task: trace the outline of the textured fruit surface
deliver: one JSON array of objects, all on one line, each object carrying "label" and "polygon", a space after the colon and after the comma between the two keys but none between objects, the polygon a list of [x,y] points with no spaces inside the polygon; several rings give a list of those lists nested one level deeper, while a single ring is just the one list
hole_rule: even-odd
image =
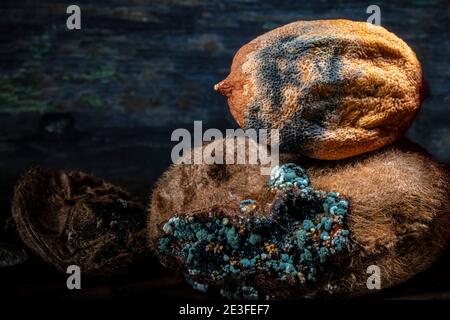
[{"label": "textured fruit surface", "polygon": [[247,199],[240,202],[240,215],[231,216],[217,206],[198,212],[173,216],[163,226],[164,234],[159,241],[158,254],[164,263],[174,259],[185,271],[190,283],[196,288],[216,290],[226,297],[254,299],[263,298],[280,298],[280,290],[285,298],[292,294],[308,291],[308,287],[327,283],[339,277],[340,271],[329,266],[339,260],[342,267],[350,261],[349,257],[353,246],[345,223],[349,202],[334,192],[325,192],[311,188],[305,179],[306,174],[302,168],[291,163],[274,168],[273,173],[268,182],[267,191],[271,194],[266,201]]},{"label": "textured fruit surface", "polygon": [[16,187],[13,200],[12,211],[20,236],[29,248],[47,262],[53,265],[60,271],[65,273],[68,266],[73,264],[80,267],[82,274],[99,275],[110,275],[122,272],[141,257],[145,251],[145,219],[144,208],[126,192],[104,180],[79,171],[67,172],[34,168],[25,174]]},{"label": "textured fruit surface", "polygon": [[399,139],[410,125],[420,106],[422,81],[421,66],[414,53],[401,39],[383,28],[366,23],[343,20],[316,20],[295,22],[273,30],[244,45],[235,55],[229,76],[214,88],[227,97],[231,113],[242,128],[269,129],[280,129],[280,149],[289,152],[299,152],[317,159],[342,159],[377,149]]},{"label": "textured fruit surface", "polygon": [[[371,292],[366,285],[369,265],[377,265],[381,271],[383,289],[402,282],[429,268],[445,249],[449,239],[450,216],[449,179],[446,172],[429,158],[406,143],[399,142],[378,151],[336,162],[311,160],[294,154],[281,154],[280,163],[296,163],[306,170],[308,180],[301,170],[296,170],[296,179],[291,179],[292,172],[283,169],[273,175],[268,184],[267,176],[261,176],[259,165],[174,165],[162,177],[153,192],[148,224],[150,245],[157,250],[168,229],[163,227],[173,216],[194,215],[213,217],[218,213],[225,214],[231,223],[252,220],[255,212],[262,212],[270,216],[274,196],[269,186],[304,186],[308,181],[311,188],[328,192],[337,192],[349,202],[345,225],[356,248],[351,251],[350,260],[333,260],[321,271],[330,281],[311,283],[306,286],[298,283],[297,291],[289,284],[267,276],[259,276],[258,280],[272,297],[293,298],[313,295],[322,296],[331,293],[342,295],[359,295]],[[298,208],[294,206],[293,212],[301,216],[307,213],[309,207]],[[186,273],[185,265],[176,261],[170,266]],[[197,284],[210,283],[210,279],[194,278]],[[212,209],[216,205],[220,210]],[[247,289],[248,285],[242,282]]]}]

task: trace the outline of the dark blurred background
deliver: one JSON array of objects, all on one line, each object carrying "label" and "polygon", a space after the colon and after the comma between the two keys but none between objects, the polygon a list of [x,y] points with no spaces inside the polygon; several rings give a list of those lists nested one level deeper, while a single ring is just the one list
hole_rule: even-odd
[{"label": "dark blurred background", "polygon": [[[170,163],[171,133],[174,128],[184,127],[192,130],[194,120],[202,120],[204,127],[236,128],[229,112],[225,99],[213,90],[213,85],[227,76],[233,55],[239,47],[262,33],[295,20],[338,18],[367,21],[366,7],[374,3],[381,7],[381,25],[405,40],[413,49],[422,63],[428,87],[428,95],[417,118],[407,136],[422,145],[441,163],[450,163],[450,70],[449,65],[450,43],[450,4],[446,1],[423,0],[403,1],[332,1],[180,0],[150,0],[46,1],[2,1],[0,7],[0,221],[4,223],[10,213],[10,199],[15,182],[28,167],[34,164],[52,168],[79,169],[98,175],[126,188],[147,202],[153,184]],[[396,289],[392,296],[431,295],[435,297],[450,297],[450,277],[441,274],[450,264],[446,257],[437,267],[438,277],[431,272],[402,289]],[[66,9],[71,3],[81,6],[81,30],[68,31],[66,27]],[[33,285],[23,280],[21,291],[40,292]],[[7,236],[0,234],[0,241]]]}]

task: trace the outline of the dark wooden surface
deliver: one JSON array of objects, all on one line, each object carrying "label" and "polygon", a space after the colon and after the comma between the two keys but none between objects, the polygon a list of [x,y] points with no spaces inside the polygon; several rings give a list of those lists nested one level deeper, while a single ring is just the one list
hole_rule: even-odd
[{"label": "dark wooden surface", "polygon": [[[108,179],[128,189],[146,204],[153,184],[170,163],[171,133],[174,128],[184,127],[191,130],[194,120],[202,120],[205,127],[236,128],[224,99],[211,88],[227,75],[233,54],[242,45],[256,36],[273,28],[300,19],[346,18],[356,20],[367,20],[366,1],[268,1],[238,0],[78,1],[82,11],[82,31],[67,31],[65,25],[65,10],[71,1],[1,1],[0,14],[0,224],[4,224],[10,215],[10,199],[15,182],[30,165],[67,169],[80,169]],[[379,1],[382,25],[403,38],[416,52],[422,63],[429,90],[421,111],[407,135],[430,151],[437,161],[450,164],[450,73],[448,56],[450,52],[450,7],[446,1]],[[82,292],[69,292],[65,287],[65,276],[57,274],[52,268],[34,259],[16,267],[0,269],[0,283],[3,291],[19,296],[38,295],[71,299],[112,298],[138,296],[204,299],[208,297],[192,291],[181,279],[162,268],[154,261],[126,277],[114,279],[86,279]],[[450,257],[448,252],[434,268],[403,285],[367,298],[411,299],[450,298]],[[12,232],[0,231],[0,242],[18,242]]]}]

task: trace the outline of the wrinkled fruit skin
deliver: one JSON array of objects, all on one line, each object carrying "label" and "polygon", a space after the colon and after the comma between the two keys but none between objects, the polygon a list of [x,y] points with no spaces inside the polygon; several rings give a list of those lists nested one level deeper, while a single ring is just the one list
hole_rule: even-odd
[{"label": "wrinkled fruit skin", "polygon": [[366,23],[343,20],[321,20],[317,21],[298,21],[273,30],[257,38],[240,48],[233,60],[229,76],[214,88],[227,97],[231,112],[239,125],[245,129],[280,129],[280,147],[282,151],[302,153],[312,158],[329,160],[342,159],[378,149],[399,139],[410,125],[420,107],[422,84],[421,66],[414,53],[401,39],[383,28]]},{"label": "wrinkled fruit skin", "polygon": [[130,266],[141,258],[146,251],[145,247],[145,214],[144,207],[123,190],[102,179],[77,171],[67,172],[55,170],[45,170],[38,168],[33,168],[26,173],[18,183],[15,190],[12,206],[12,212],[19,233],[25,244],[35,253],[45,261],[53,265],[60,271],[65,273],[68,266],[73,264],[80,267],[82,274],[107,276],[123,272]]},{"label": "wrinkled fruit skin", "polygon": [[[324,274],[333,270],[344,270],[338,272],[330,286],[322,282],[310,285],[306,291],[301,291],[305,286],[298,285],[299,291],[292,291],[292,286],[284,285],[271,277],[261,277],[257,279],[271,292],[271,296],[292,299],[308,296],[325,297],[330,293],[340,297],[361,295],[373,292],[366,287],[367,269],[370,265],[377,265],[381,271],[383,289],[396,285],[429,268],[444,251],[449,241],[450,216],[449,179],[446,171],[415,147],[402,141],[375,152],[337,162],[311,160],[295,154],[280,154],[280,163],[295,163],[306,169],[312,189],[328,192],[336,191],[350,203],[345,223],[355,247],[348,256],[350,260],[335,261],[323,270]],[[260,165],[173,165],[158,182],[152,195],[148,226],[149,245],[157,252],[161,240],[165,235],[164,226],[172,216],[187,214],[211,214],[215,205],[227,215],[230,221],[251,218],[253,209],[267,212],[265,204],[274,203],[267,190],[267,176],[260,175]],[[182,272],[187,272],[183,264],[177,261],[168,265]],[[196,284],[209,283],[210,279],[195,279]],[[249,199],[256,200],[256,207],[249,201],[240,202]],[[248,207],[252,210],[241,210]]]}]

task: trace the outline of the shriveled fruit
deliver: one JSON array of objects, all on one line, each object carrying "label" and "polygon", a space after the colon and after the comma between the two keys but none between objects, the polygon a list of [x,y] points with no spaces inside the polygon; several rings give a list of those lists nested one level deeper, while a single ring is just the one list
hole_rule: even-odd
[{"label": "shriveled fruit", "polygon": [[66,172],[55,170],[45,170],[38,168],[33,168],[26,173],[16,186],[12,206],[12,211],[20,236],[29,248],[47,262],[53,265],[60,271],[65,272],[68,266],[74,264],[79,266],[83,274],[98,275],[109,275],[122,272],[145,253],[145,216],[144,207],[133,198],[125,191],[102,179],[77,171]]},{"label": "shriveled fruit", "polygon": [[242,128],[269,129],[280,129],[280,148],[287,152],[299,152],[317,159],[342,159],[377,149],[399,139],[410,125],[420,106],[421,100],[422,77],[421,66],[414,53],[401,39],[383,28],[366,23],[343,20],[320,20],[316,21],[298,21],[273,30],[256,38],[239,49],[234,58],[229,76],[214,88],[227,97],[231,113]]},{"label": "shriveled fruit", "polygon": [[[366,286],[368,266],[375,265],[380,268],[383,289],[400,283],[429,268],[446,248],[449,238],[450,217],[449,178],[446,172],[423,153],[407,143],[398,143],[372,153],[336,162],[310,160],[294,154],[281,154],[280,163],[296,163],[307,171],[293,170],[285,166],[278,168],[268,181],[267,176],[261,176],[259,165],[174,165],[162,177],[153,192],[148,225],[148,237],[152,248],[159,252],[162,261],[169,266],[189,274],[195,288],[224,289],[227,296],[249,298],[255,297],[254,288],[261,298],[295,298],[314,295],[321,297],[330,294],[355,296],[371,292]],[[300,260],[302,244],[290,251],[285,248],[296,244],[292,241],[300,225],[312,222],[319,233],[310,237],[330,236],[322,241],[333,240],[334,231],[323,235],[318,223],[328,223],[329,214],[345,213],[342,228],[349,231],[349,241],[338,254],[330,255],[323,265],[315,262],[320,259],[321,245],[316,246],[313,237],[310,250],[313,266],[317,269],[316,282],[307,280],[309,274]],[[266,271],[260,260],[263,249],[271,253],[277,267],[301,272],[295,280],[289,271],[285,278],[269,265]],[[328,197],[333,191],[332,201],[320,197],[298,197],[304,188],[326,191]],[[220,221],[230,227],[235,227],[235,232],[225,229],[226,239],[220,238]],[[223,258],[233,260],[233,270],[224,263]],[[222,274],[223,267],[227,272],[239,269],[234,275]],[[251,240],[252,234],[259,236],[260,242]],[[197,230],[192,239],[186,231]],[[252,271],[243,278],[239,275],[244,271]],[[216,271],[215,278],[204,275]],[[292,259],[281,254],[295,255]],[[336,230],[331,223],[328,230]],[[196,267],[198,261],[206,262]],[[325,202],[333,204],[325,206]]]}]

